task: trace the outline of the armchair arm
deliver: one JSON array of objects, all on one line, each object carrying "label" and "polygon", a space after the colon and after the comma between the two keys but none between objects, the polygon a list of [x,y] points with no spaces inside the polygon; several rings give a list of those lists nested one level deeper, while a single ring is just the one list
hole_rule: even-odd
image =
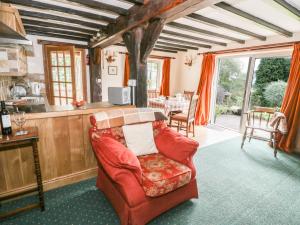
[{"label": "armchair arm", "polygon": [[192,159],[198,148],[199,144],[199,143],[191,139],[186,137],[181,134],[174,131],[168,127],[167,127],[161,131],[155,138],[155,142],[159,152],[168,157],[174,160],[182,163],[187,165]]},{"label": "armchair arm", "polygon": [[97,159],[100,163],[105,171],[109,175],[112,180],[116,181],[119,175],[125,171],[128,171],[133,174],[140,183],[142,178],[142,170],[139,162],[136,156],[129,150],[123,145],[119,142],[109,137],[103,136],[97,138],[91,137],[91,142]]}]

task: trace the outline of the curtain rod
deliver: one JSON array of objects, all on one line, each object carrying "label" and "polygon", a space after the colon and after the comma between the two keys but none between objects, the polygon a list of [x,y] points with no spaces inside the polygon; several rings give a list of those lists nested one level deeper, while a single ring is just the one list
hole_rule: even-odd
[{"label": "curtain rod", "polygon": [[300,42],[288,42],[284,43],[270,44],[258,46],[247,47],[239,48],[224,50],[215,51],[202,53],[198,53],[198,55],[201,55],[207,53],[219,54],[234,53],[244,52],[251,51],[259,50],[274,49],[278,48],[276,49],[291,47],[295,44]]},{"label": "curtain rod", "polygon": [[[167,58],[172,59],[177,59],[174,57],[160,56],[154,55],[150,55],[149,58],[159,59],[163,59]],[[119,54],[128,54],[128,52],[119,52]]]}]

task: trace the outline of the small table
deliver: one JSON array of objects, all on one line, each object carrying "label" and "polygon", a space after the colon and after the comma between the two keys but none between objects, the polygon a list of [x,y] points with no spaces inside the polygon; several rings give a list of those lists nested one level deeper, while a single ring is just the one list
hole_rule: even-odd
[{"label": "small table", "polygon": [[41,211],[45,211],[44,197],[42,179],[40,167],[38,149],[37,145],[38,139],[38,130],[35,126],[30,128],[27,128],[28,134],[20,136],[15,136],[15,132],[11,135],[7,136],[3,136],[0,140],[0,151],[7,151],[14,150],[18,148],[22,149],[21,147],[31,146],[33,151],[34,164],[37,184],[37,187],[32,188],[23,192],[18,193],[3,197],[0,198],[0,202],[20,196],[34,192],[38,190],[39,203],[34,203],[18,209],[4,213],[0,214],[0,219],[3,219],[7,217],[12,216],[20,212],[26,211],[31,209],[40,207]]},{"label": "small table", "polygon": [[189,101],[185,99],[181,99],[179,100],[175,98],[170,98],[166,100],[164,98],[163,100],[158,98],[151,98],[153,99],[149,99],[149,107],[155,108],[159,108],[163,109],[166,115],[169,115],[170,112],[176,111],[180,111],[187,112],[189,107],[190,101]]}]

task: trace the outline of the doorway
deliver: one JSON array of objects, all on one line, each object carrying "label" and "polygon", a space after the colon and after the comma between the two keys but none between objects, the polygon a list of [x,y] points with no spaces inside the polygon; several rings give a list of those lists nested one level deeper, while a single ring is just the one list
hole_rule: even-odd
[{"label": "doorway", "polygon": [[280,109],[285,90],[287,80],[289,75],[291,55],[291,52],[287,51],[281,53],[263,54],[246,57],[229,57],[219,58],[215,92],[214,108],[212,124],[226,129],[230,129],[239,132],[243,132],[245,123],[245,114],[248,110],[252,110],[256,107],[270,107]]},{"label": "doorway", "polygon": [[73,100],[86,100],[86,79],[84,53],[85,49],[77,49],[73,46],[62,45],[58,46],[50,45],[44,45],[45,70],[45,74],[46,92],[49,104],[54,105],[60,106],[72,104]]},{"label": "doorway", "polygon": [[245,90],[246,86],[248,66],[249,64],[249,57],[231,57],[229,58],[220,58],[218,61],[218,76],[216,88],[216,96],[215,109],[213,121],[215,125],[233,130],[238,131],[240,130]]}]

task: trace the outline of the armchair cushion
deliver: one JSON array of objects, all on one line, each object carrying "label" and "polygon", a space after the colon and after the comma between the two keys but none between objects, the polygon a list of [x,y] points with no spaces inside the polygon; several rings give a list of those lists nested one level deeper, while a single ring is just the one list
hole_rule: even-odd
[{"label": "armchair cushion", "polygon": [[193,156],[196,152],[199,145],[199,143],[198,142],[186,137],[170,128],[166,127],[157,135],[156,134],[155,141],[156,145],[160,153],[176,161],[184,163],[188,162]]},{"label": "armchair cushion", "polygon": [[92,138],[92,144],[97,158],[101,163],[104,169],[111,178],[113,180],[117,180],[119,174],[125,171],[123,170],[128,170],[132,172],[139,182],[141,183],[141,176],[142,172],[139,161],[135,155],[128,149],[124,145],[110,137],[103,134],[100,138]]},{"label": "armchair cushion", "polygon": [[185,185],[189,183],[191,179],[192,173],[190,168],[184,165],[166,157],[161,154],[157,153],[158,154],[154,154],[139,156],[138,158],[140,162],[142,170],[142,186],[145,192],[146,196],[152,197],[156,197],[165,194]]}]

